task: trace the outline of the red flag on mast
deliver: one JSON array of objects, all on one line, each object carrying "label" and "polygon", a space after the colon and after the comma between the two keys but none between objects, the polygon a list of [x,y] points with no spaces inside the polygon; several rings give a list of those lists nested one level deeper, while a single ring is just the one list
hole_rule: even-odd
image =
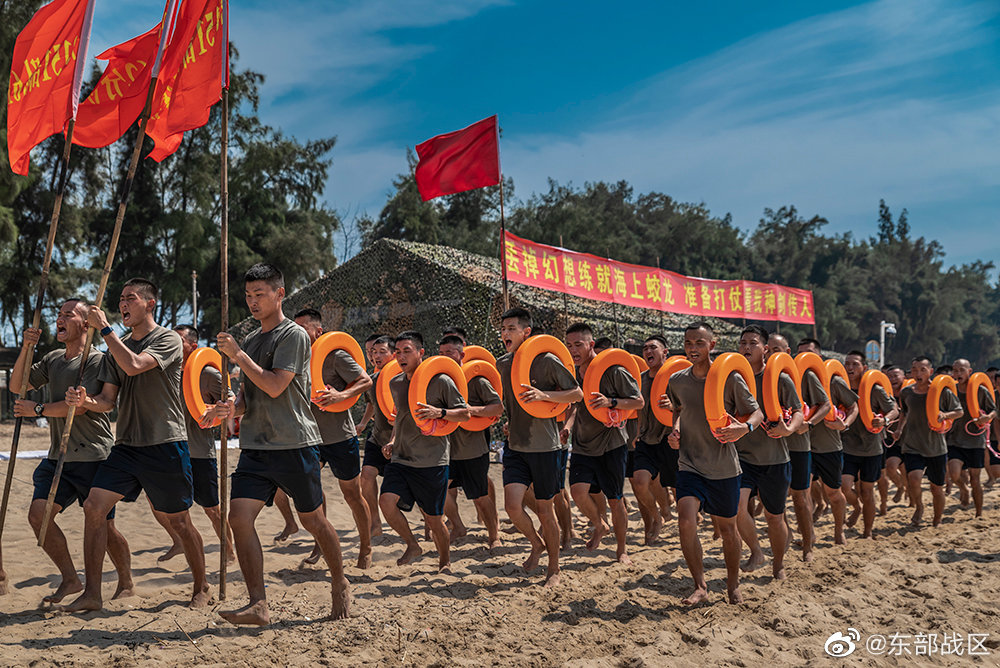
[{"label": "red flag on mast", "polygon": [[414,174],[421,197],[425,201],[436,197],[499,184],[501,178],[499,154],[497,115],[493,115],[463,129],[434,137],[416,146],[419,161]]},{"label": "red flag on mast", "polygon": [[93,0],[55,0],[37,11],[15,41],[8,93],[7,141],[10,165],[15,174],[28,175],[31,149],[50,136],[65,129],[68,121],[76,116],[81,82],[93,13]]}]

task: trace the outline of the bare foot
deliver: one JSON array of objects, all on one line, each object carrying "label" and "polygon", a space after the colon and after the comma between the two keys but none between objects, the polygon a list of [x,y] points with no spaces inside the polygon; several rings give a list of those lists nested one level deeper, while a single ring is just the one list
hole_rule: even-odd
[{"label": "bare foot", "polygon": [[304,559],[302,563],[310,565],[315,565],[319,560],[322,555],[322,551],[318,545],[319,544],[314,544],[313,549],[309,556]]},{"label": "bare foot", "polygon": [[814,558],[814,554],[812,549],[803,552],[802,557],[802,561],[808,563],[813,562]]},{"label": "bare foot", "polygon": [[103,601],[99,592],[96,596],[85,593],[71,603],[65,606],[58,606],[58,611],[73,613],[73,612],[94,611],[101,610],[103,606]]},{"label": "bare foot", "polygon": [[673,515],[669,506],[668,508],[661,509],[660,513],[660,517],[665,521],[669,521],[673,519]]},{"label": "bare foot", "polygon": [[859,536],[859,538],[864,539],[874,539],[874,535],[870,531],[864,533]]},{"label": "bare foot", "polygon": [[659,514],[654,515],[652,526],[645,532],[644,541],[645,545],[650,546],[659,542],[659,535],[663,525],[663,521]]},{"label": "bare foot", "polygon": [[705,602],[709,599],[709,594],[707,590],[699,588],[680,602],[685,605],[694,605]]},{"label": "bare foot", "polygon": [[233,564],[236,560],[237,559],[236,555],[234,551],[230,549],[227,553],[227,564]]},{"label": "bare foot", "polygon": [[332,590],[332,603],[330,619],[343,619],[349,617],[352,598],[348,583],[346,577],[338,586],[334,586]]},{"label": "bare foot", "polygon": [[626,566],[630,566],[634,564],[633,563],[629,556],[625,553],[622,553],[617,556],[617,562]]},{"label": "bare foot", "polygon": [[575,534],[571,531],[562,534],[561,541],[560,550],[563,551],[569,550],[575,537]]},{"label": "bare foot", "polygon": [[467,536],[469,531],[464,527],[461,529],[455,530],[454,528],[450,533],[450,543],[453,545],[457,543],[457,541]]},{"label": "bare foot", "polygon": [[396,562],[399,567],[410,563],[422,554],[422,550],[417,543],[412,543],[414,544],[408,545],[402,556]]},{"label": "bare foot", "polygon": [[543,543],[536,544],[538,545],[533,545],[529,556],[523,564],[524,570],[529,573],[538,567],[541,555],[545,551],[545,547]]},{"label": "bare foot", "polygon": [[842,530],[840,531],[835,531],[834,543],[838,545],[845,545],[846,543]]},{"label": "bare foot", "polygon": [[765,560],[764,554],[761,552],[757,554],[752,553],[748,559],[741,566],[741,570],[748,573],[754,571],[763,565]]},{"label": "bare foot", "polygon": [[194,594],[189,604],[189,608],[195,609],[211,605],[214,601],[207,584],[202,590],[195,593]]},{"label": "bare foot", "polygon": [[279,533],[274,536],[274,542],[282,542],[288,539],[295,534],[299,532],[300,528],[296,525],[286,525]]},{"label": "bare foot", "polygon": [[488,550],[492,552],[493,550],[497,549],[502,548],[503,544],[498,536],[495,540],[489,541],[488,546]]},{"label": "bare foot", "polygon": [[366,549],[362,548],[359,553],[357,564],[357,568],[364,570],[370,568],[372,563],[372,551],[369,545]]},{"label": "bare foot", "polygon": [[919,527],[922,521],[923,509],[922,507],[917,507],[911,519],[911,526],[915,527]]},{"label": "bare foot", "polygon": [[448,561],[443,563],[439,562],[439,574],[451,574],[450,561]]},{"label": "bare foot", "polygon": [[6,574],[4,570],[0,567],[0,596],[6,595],[8,592],[8,579]]},{"label": "bare foot", "polygon": [[243,608],[231,611],[219,611],[220,616],[233,624],[240,625],[250,625],[263,626],[270,623],[269,613],[266,601],[258,601]]},{"label": "bare foot", "polygon": [[66,596],[77,593],[83,590],[83,585],[78,577],[71,580],[63,580],[55,592],[43,598],[41,604],[44,606],[60,603]]},{"label": "bare foot", "polygon": [[960,507],[963,509],[968,509],[971,505],[970,495],[968,489],[962,489],[960,496]]},{"label": "bare foot", "polygon": [[861,515],[861,507],[855,507],[849,516],[846,521],[846,526],[850,528],[854,527]]},{"label": "bare foot", "polygon": [[878,513],[879,516],[883,516],[886,515],[887,511],[887,503],[883,501],[880,505]]},{"label": "bare foot", "polygon": [[561,576],[558,571],[554,573],[547,573],[546,577],[542,585],[546,588],[553,588],[559,585],[561,581]]},{"label": "bare foot", "polygon": [[596,550],[604,536],[607,535],[610,529],[606,523],[601,521],[596,525],[595,525],[591,536],[586,545],[586,548],[591,551]]},{"label": "bare foot", "polygon": [[894,503],[899,503],[902,498],[904,493],[902,489],[897,489],[897,490],[892,499]]},{"label": "bare foot", "polygon": [[774,580],[785,580],[786,576],[785,569],[781,566],[772,566],[772,573]]},{"label": "bare foot", "polygon": [[136,595],[133,583],[130,581],[126,583],[119,583],[113,596],[112,595],[112,600],[116,600],[131,597]]},{"label": "bare foot", "polygon": [[168,551],[159,557],[158,557],[157,561],[162,563],[168,561],[181,554],[183,554],[183,546],[179,544],[173,544],[168,550]]},{"label": "bare foot", "polygon": [[824,512],[824,508],[820,506],[816,506],[813,512],[813,519],[814,523],[818,521]]},{"label": "bare foot", "polygon": [[730,604],[739,604],[743,602],[742,594],[738,586],[736,588],[728,591],[728,598]]}]

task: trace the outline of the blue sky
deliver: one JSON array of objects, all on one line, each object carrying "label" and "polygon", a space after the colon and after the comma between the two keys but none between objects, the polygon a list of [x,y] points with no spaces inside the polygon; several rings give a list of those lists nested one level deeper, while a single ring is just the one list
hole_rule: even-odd
[{"label": "blue sky", "polygon": [[[260,117],[301,140],[338,135],[325,200],[348,217],[364,211],[376,217],[391,189],[392,177],[405,169],[405,147],[496,113],[503,129],[501,152],[504,174],[513,178],[518,199],[547,189],[548,177],[564,183],[628,180],[638,192],[661,191],[681,201],[704,202],[718,216],[730,211],[739,227],[753,229],[765,208],[793,204],[805,215],[821,214],[831,221],[826,231],[873,235],[880,197],[896,212],[907,207],[913,232],[940,240],[950,262],[1000,259],[1000,4],[957,0],[879,0],[872,2],[799,1],[678,3],[530,2],[483,0],[402,0],[267,2],[252,0],[232,5],[232,38],[241,54],[240,65],[266,74]],[[163,10],[160,2],[98,0],[91,56],[152,26]]]}]

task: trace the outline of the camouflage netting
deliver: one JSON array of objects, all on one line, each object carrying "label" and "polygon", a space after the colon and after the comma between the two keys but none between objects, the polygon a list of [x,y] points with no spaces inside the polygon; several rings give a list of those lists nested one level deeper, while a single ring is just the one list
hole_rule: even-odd
[{"label": "camouflage netting", "polygon": [[[466,329],[470,343],[479,343],[498,355],[503,352],[498,336],[499,316],[504,311],[499,260],[443,246],[383,239],[344,264],[284,299],[284,311],[289,317],[302,308],[312,307],[322,312],[324,329],[346,331],[362,342],[374,332],[392,335],[411,328],[423,333],[429,349],[445,327],[456,326]],[[568,324],[584,320],[594,329],[596,337],[608,336],[620,346],[637,353],[643,340],[653,333],[663,333],[672,352],[682,352],[683,327],[694,318],[574,297],[510,282],[510,305],[524,307],[532,313],[536,331],[562,337]],[[719,350],[734,350],[740,328],[724,320],[710,319],[719,339]],[[235,325],[231,330],[240,339],[256,325],[250,318]]]}]

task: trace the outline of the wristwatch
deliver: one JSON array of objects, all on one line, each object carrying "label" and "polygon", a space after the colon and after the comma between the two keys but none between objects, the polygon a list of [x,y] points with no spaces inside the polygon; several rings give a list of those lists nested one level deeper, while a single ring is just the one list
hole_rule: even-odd
[{"label": "wristwatch", "polygon": [[442,419],[442,420],[446,418],[447,409],[446,408],[442,408],[441,410],[441,414],[440,419]]},{"label": "wristwatch", "polygon": [[615,408],[617,407],[618,402],[618,398],[611,398],[610,401],[610,408],[614,409]]},{"label": "wristwatch", "polygon": [[43,403],[36,403],[34,407],[34,411],[36,416],[40,417],[43,415],[44,405]]}]

